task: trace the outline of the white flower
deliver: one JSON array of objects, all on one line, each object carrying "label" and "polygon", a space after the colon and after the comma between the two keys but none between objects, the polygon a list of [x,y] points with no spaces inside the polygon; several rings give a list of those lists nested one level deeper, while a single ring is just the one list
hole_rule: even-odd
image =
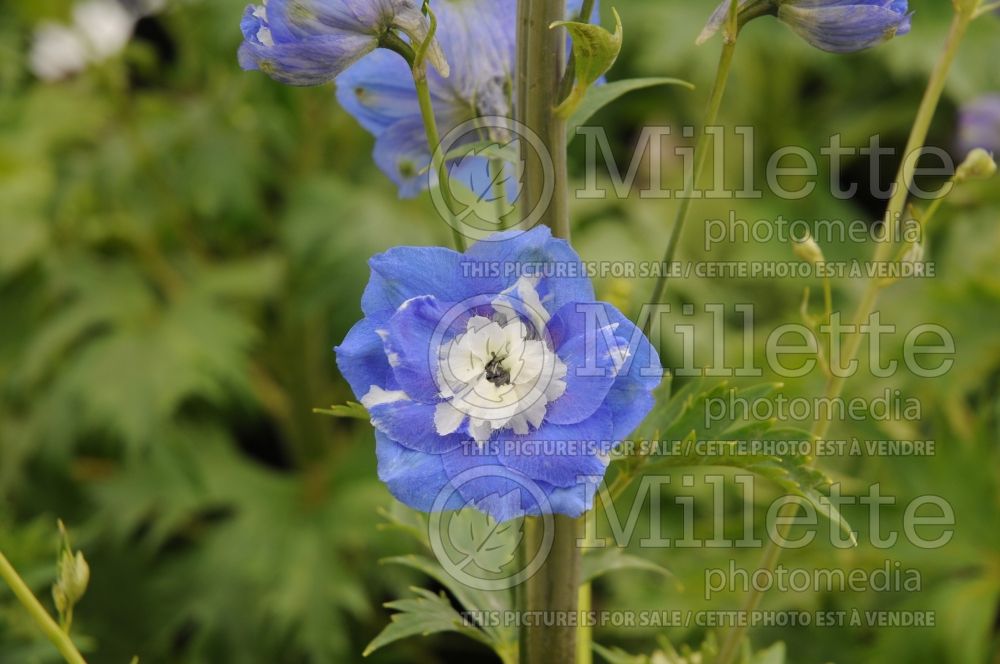
[{"label": "white flower", "polygon": [[115,0],[87,0],[73,7],[73,24],[68,26],[52,22],[44,22],[36,29],[29,59],[30,70],[38,77],[44,80],[58,80],[82,71],[90,64],[103,61],[119,53],[125,46],[131,37],[135,21],[133,15]]}]

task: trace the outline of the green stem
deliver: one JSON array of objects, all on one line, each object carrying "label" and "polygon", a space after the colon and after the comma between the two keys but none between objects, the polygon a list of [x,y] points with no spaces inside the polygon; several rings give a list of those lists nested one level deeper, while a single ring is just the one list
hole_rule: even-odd
[{"label": "green stem", "polygon": [[414,71],[414,79],[421,113],[432,158],[431,168],[438,174],[438,185],[442,201],[447,209],[446,213],[449,217],[448,224],[451,229],[455,248],[459,251],[464,251],[466,247],[465,239],[459,229],[459,222],[455,216],[453,198],[448,184],[449,176],[446,161],[438,148],[440,144],[440,136],[434,112],[428,84],[425,72],[419,73]]},{"label": "green stem", "polygon": [[[933,71],[917,114],[896,180],[895,190],[888,206],[884,222],[887,229],[894,228],[903,212],[914,177],[918,159],[912,156],[924,146],[930,126],[941,98],[952,65],[972,17],[972,13],[956,12],[943,52]],[[870,280],[853,319],[854,330],[847,339],[844,356],[846,367],[857,358],[863,337],[859,331],[875,310],[884,282],[876,276]],[[776,537],[769,538],[762,557],[759,568],[773,575],[783,549],[776,542],[786,539],[792,526],[784,519]],[[747,627],[737,627],[730,630],[715,664],[731,664],[739,649]],[[824,395],[831,402],[841,396],[847,377],[831,372]],[[891,259],[894,245],[890,239],[896,234],[887,232],[875,251],[875,262],[884,262]],[[823,439],[829,431],[831,418],[815,420],[811,433],[812,440]],[[742,607],[745,616],[758,608],[764,592],[753,590]],[[782,510],[782,517],[794,516],[798,511],[798,503],[792,503]]]},{"label": "green stem", "polygon": [[[519,638],[519,657],[521,664],[572,663],[576,659],[577,631],[570,618],[576,616],[578,609],[581,557],[576,541],[581,535],[580,520],[554,514],[550,523],[553,531],[551,549],[538,571],[518,587],[518,608],[523,618]],[[545,535],[546,520],[540,517],[526,517],[524,523],[524,531],[521,548],[523,566],[538,551]],[[537,615],[538,620],[528,620],[528,615]]]},{"label": "green stem", "polygon": [[[517,98],[516,119],[537,137],[547,152],[552,168],[546,168],[541,155],[524,149],[521,202],[524,219],[538,207],[545,192],[551,188],[553,197],[541,211],[540,223],[549,225],[554,236],[570,240],[566,159],[567,142],[565,121],[552,112],[558,104],[565,57],[565,31],[548,27],[565,16],[565,0],[518,0],[518,18],[516,82]],[[577,647],[577,631],[569,617],[577,617],[581,560],[577,542],[580,521],[560,515],[553,515],[550,521],[540,518],[526,518],[524,536],[521,543],[521,557],[525,560],[534,556],[545,535],[545,525],[550,523],[553,530],[551,548],[539,570],[517,588],[518,607],[523,618],[534,612],[544,612],[550,619],[539,622],[523,620],[519,636],[519,659],[522,664],[542,664],[548,662],[575,662]]]},{"label": "green stem", "polygon": [[[593,664],[592,644],[593,640],[593,627],[589,621],[584,621],[577,629],[577,643],[576,664]],[[578,608],[581,619],[585,619],[592,608],[592,584],[588,582],[580,585],[578,596]]]},{"label": "green stem", "polygon": [[[565,29],[550,29],[551,23],[565,19],[565,0],[518,0],[518,36],[516,77],[517,93],[516,116],[519,122],[538,137],[541,145],[545,146],[552,166],[551,173],[543,168],[540,155],[529,149],[523,151],[524,168],[523,187],[521,198],[524,218],[537,208],[548,185],[552,185],[552,198],[541,214],[540,222],[551,227],[554,236],[569,240],[570,235],[566,152],[567,146],[566,121],[552,112],[560,100],[559,95],[565,60]],[[554,181],[548,184],[545,177],[551,177]]]},{"label": "green stem", "polygon": [[[685,225],[695,191],[702,178],[708,159],[709,136],[706,128],[716,125],[735,54],[737,29],[730,27],[726,29],[724,45],[717,70],[712,92],[704,117],[701,134],[696,142],[695,153],[696,164],[693,176],[688,179],[662,260],[663,265],[668,265],[673,262]],[[649,303],[654,306],[661,303],[666,291],[668,276],[665,269],[657,280]],[[647,335],[654,317],[650,316],[646,321]]]},{"label": "green stem", "polygon": [[4,555],[0,552],[0,576],[7,584],[41,630],[69,664],[86,664],[85,660],[72,642],[68,634],[62,630],[52,617],[48,613],[20,577]]}]

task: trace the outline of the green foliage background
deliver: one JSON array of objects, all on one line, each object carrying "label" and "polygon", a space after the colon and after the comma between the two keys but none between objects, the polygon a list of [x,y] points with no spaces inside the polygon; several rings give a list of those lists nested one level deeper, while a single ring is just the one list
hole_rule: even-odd
[{"label": "green foliage background", "polygon": [[[33,25],[68,11],[62,0],[13,0],[0,16],[0,547],[46,601],[55,570],[57,515],[67,522],[94,570],[91,589],[76,613],[76,636],[91,662],[201,662],[352,662],[389,619],[382,603],[406,595],[411,584],[435,587],[415,571],[379,565],[379,558],[411,552],[410,539],[376,527],[392,499],[376,479],[372,433],[365,422],[318,417],[311,410],[354,398],[337,372],[331,350],[358,318],[368,256],[396,244],[447,244],[448,232],[425,200],[403,201],[370,161],[371,139],[335,104],[331,89],[289,89],[237,68],[241,0],[179,0],[143,24],[124,55],[66,81],[41,84],[25,66]],[[761,629],[752,633],[757,646],[786,641],[789,661],[987,663],[997,650],[1000,549],[997,434],[1000,429],[1000,195],[995,181],[955,192],[928,245],[940,276],[896,286],[884,298],[883,319],[901,325],[941,322],[957,337],[959,362],[946,377],[927,382],[908,375],[852,381],[850,394],[875,396],[890,388],[923,400],[922,423],[859,422],[837,427],[836,437],[935,439],[935,457],[822,459],[822,468],[859,494],[875,481],[899,502],[885,517],[897,528],[908,500],[929,492],[949,499],[959,517],[955,538],[944,550],[924,551],[904,543],[879,552],[862,531],[860,548],[843,552],[821,543],[785,557],[788,566],[882,568],[887,559],[921,571],[925,585],[920,593],[770,593],[766,608],[934,610],[936,629]],[[847,145],[861,145],[875,132],[900,150],[948,21],[949,2],[914,0],[914,33],[872,52],[840,57],[814,51],[773,20],[754,23],[740,46],[723,120],[756,127],[759,161],[782,145],[800,145],[815,153],[837,132]],[[634,93],[594,119],[608,128],[623,168],[643,124],[697,125],[717,57],[718,43],[692,45],[714,2],[681,0],[620,0],[626,47],[610,77],[679,76],[699,85],[695,93],[667,87]],[[632,552],[672,570],[684,587],[639,570],[602,578],[595,586],[595,607],[701,609],[705,566],[756,565],[757,550],[636,550]],[[656,260],[676,203],[633,197],[575,203],[575,243],[586,260]],[[672,282],[673,304],[695,303],[694,324],[708,326],[704,302],[756,303],[760,329],[798,320],[802,281],[694,279]],[[932,143],[952,150],[957,106],[983,92],[1000,90],[1000,21],[988,16],[972,28],[932,131]],[[783,201],[770,194],[737,205],[744,219],[872,219],[880,215],[878,201],[837,201],[822,187],[803,201]],[[0,589],[0,663],[57,662],[8,592]],[[372,655],[372,662],[444,662],[490,657],[482,646],[449,635],[399,642]],[[748,242],[716,247],[711,260],[790,260],[786,244]],[[625,308],[642,302],[652,282],[598,279],[599,294]],[[649,653],[659,630],[606,629],[594,635],[599,643]],[[699,202],[682,256],[703,257],[698,221],[728,215],[729,201]],[[784,386],[789,396],[818,395],[822,378],[813,375]],[[830,259],[868,258],[870,246],[824,246]],[[671,642],[698,644],[705,635],[695,628],[667,630]],[[837,303],[849,310],[861,284],[837,282]],[[740,147],[734,140],[727,176],[742,178]],[[765,486],[758,493],[759,516],[779,489]],[[867,161],[849,160],[847,178],[864,177]],[[573,173],[582,178],[583,145],[573,145]],[[719,596],[711,608],[737,608],[741,596]],[[679,517],[669,490],[663,497],[668,523]],[[729,329],[737,355],[742,332],[735,317]],[[726,506],[737,525],[742,508],[734,495]],[[708,508],[699,510],[699,531],[710,532]],[[863,508],[847,515],[856,527],[865,523]],[[676,189],[680,164],[664,168]],[[665,347],[667,357],[679,354],[679,337]],[[885,163],[880,179],[890,182],[894,164]]]}]

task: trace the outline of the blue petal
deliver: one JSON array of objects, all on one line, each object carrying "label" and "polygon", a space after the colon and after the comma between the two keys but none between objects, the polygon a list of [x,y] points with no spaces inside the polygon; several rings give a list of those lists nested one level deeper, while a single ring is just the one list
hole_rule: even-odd
[{"label": "blue petal", "polygon": [[372,424],[395,441],[412,450],[429,454],[441,454],[452,451],[462,445],[467,437],[460,434],[442,436],[437,433],[434,421],[435,406],[412,401],[398,401],[369,408],[372,418]]},{"label": "blue petal", "polygon": [[539,485],[547,495],[552,513],[565,515],[576,518],[592,508],[594,504],[594,498],[599,482],[595,481],[587,481],[571,487],[561,488],[555,487],[539,481]]},{"label": "blue petal", "polygon": [[[575,424],[589,418],[604,402],[612,385],[616,382],[615,363],[610,349],[618,344],[613,330],[587,329],[584,321],[580,320],[576,329],[580,332],[557,348],[557,354],[567,367],[566,392],[549,406],[544,419],[554,424]],[[575,309],[575,305],[568,305],[564,310]],[[565,316],[561,316],[559,320],[565,320]]]},{"label": "blue petal", "polygon": [[452,250],[440,247],[396,247],[370,258],[371,277],[362,298],[362,309],[366,315],[383,321],[388,319],[384,312],[394,313],[405,301],[421,295],[434,295],[442,299],[457,301],[465,299],[462,265],[462,255]]},{"label": "blue petal", "polygon": [[622,345],[628,347],[628,357],[620,369],[617,379],[609,392],[605,403],[612,410],[614,427],[612,435],[613,440],[623,440],[637,428],[652,409],[655,401],[652,393],[662,381],[665,374],[657,352],[648,339],[631,321],[615,308],[608,304],[607,308],[611,322],[619,324],[615,333]]},{"label": "blue petal", "polygon": [[390,391],[400,389],[386,357],[382,341],[375,331],[375,324],[370,319],[364,319],[353,327],[341,345],[335,348],[338,368],[350,385],[355,395],[360,399],[374,386]]},{"label": "blue petal", "polygon": [[299,86],[319,85],[331,81],[343,70],[377,46],[376,38],[350,33],[316,36],[296,42],[278,43],[269,46],[258,42],[246,41],[241,45],[238,53],[240,66],[245,70],[259,70],[281,83]]},{"label": "blue petal", "polygon": [[552,513],[547,494],[542,486],[519,473],[504,466],[496,456],[471,444],[440,456],[447,475],[463,501],[490,515],[499,523],[528,514]]},{"label": "blue petal", "polygon": [[603,478],[608,465],[597,454],[611,447],[613,427],[611,409],[602,407],[584,422],[571,425],[560,425],[545,423],[536,431],[520,436],[511,433],[507,430],[500,432],[489,442],[490,448],[495,450],[500,461],[509,468],[523,474],[533,480],[547,483],[557,487],[571,487],[581,483],[582,478]]},{"label": "blue petal", "polygon": [[990,94],[981,97],[962,107],[960,113],[959,148],[964,155],[976,148],[981,148],[994,153],[1000,153],[1000,94]]},{"label": "blue petal", "polygon": [[538,226],[528,231],[508,231],[491,236],[489,240],[477,242],[466,253],[464,262],[469,265],[468,270],[478,263],[482,272],[490,272],[505,277],[504,289],[516,282],[519,276],[531,276],[522,272],[526,265],[542,278],[537,289],[547,311],[551,314],[570,302],[591,302],[595,299],[592,285],[579,257],[566,241],[552,237],[550,229],[545,226]]},{"label": "blue petal", "polygon": [[396,53],[383,49],[378,49],[369,54],[344,71],[336,80],[338,102],[368,131],[377,135],[403,118],[419,116],[420,111],[412,75],[404,59]]},{"label": "blue petal", "polygon": [[414,198],[436,180],[436,175],[431,173],[429,169],[431,158],[427,145],[426,129],[420,117],[407,117],[396,122],[377,135],[374,153],[374,159],[379,168],[399,187],[399,197],[404,198]]},{"label": "blue petal", "polygon": [[778,17],[813,46],[833,53],[848,53],[874,47],[896,36],[908,33],[910,29],[910,16],[882,6],[855,4],[848,5],[832,4],[800,7],[786,3],[779,7]]},{"label": "blue petal", "polygon": [[460,509],[463,505],[458,493],[452,489],[440,455],[426,454],[408,449],[390,439],[380,431],[376,430],[376,453],[378,460],[378,475],[381,481],[385,483],[394,497],[410,507],[427,513],[432,510],[439,495],[446,491],[452,496],[446,500],[441,511]]},{"label": "blue petal", "polygon": [[388,332],[385,338],[385,348],[397,380],[404,391],[414,400],[432,403],[440,401],[440,388],[437,381],[438,365],[438,352],[441,345],[455,336],[457,330],[465,328],[470,313],[463,309],[456,309],[454,305],[440,302],[435,296],[420,296],[405,302],[388,322]]}]

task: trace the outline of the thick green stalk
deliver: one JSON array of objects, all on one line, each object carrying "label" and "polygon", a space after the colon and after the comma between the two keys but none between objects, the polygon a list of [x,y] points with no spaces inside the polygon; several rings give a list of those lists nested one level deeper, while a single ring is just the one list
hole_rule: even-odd
[{"label": "thick green stalk", "polygon": [[[518,587],[518,608],[522,619],[519,637],[519,656],[521,664],[574,663],[577,656],[577,629],[573,626],[577,617],[581,560],[577,540],[581,535],[580,520],[554,514],[550,523],[553,530],[551,549],[538,571]],[[527,517],[525,521],[521,549],[523,566],[538,551],[545,535],[546,521],[540,517]]]},{"label": "thick green stalk", "polygon": [[[552,169],[545,168],[541,157],[530,149],[529,142],[522,137],[524,167],[521,200],[523,219],[537,208],[549,187],[553,192],[552,199],[541,211],[540,223],[550,226],[554,235],[568,240],[570,236],[566,163],[566,124],[552,112],[560,100],[560,88],[565,62],[565,30],[549,28],[552,22],[565,19],[565,0],[518,0],[518,18],[516,84],[516,120],[538,137],[548,154],[543,156],[551,161]],[[555,514],[550,522],[553,529],[551,548],[539,570],[517,588],[518,608],[523,618],[519,637],[519,657],[522,664],[541,664],[549,662],[575,662],[578,631],[572,625],[578,609],[578,591],[580,575],[580,551],[577,546],[578,520]],[[522,558],[534,557],[545,535],[546,520],[535,517],[525,519],[525,531],[521,546]],[[540,620],[527,620],[528,616],[538,616]]]},{"label": "thick green stalk", "polygon": [[[689,178],[682,196],[662,261],[666,266],[673,262],[686,222],[695,192],[702,178],[707,164],[709,152],[709,136],[707,128],[716,124],[730,73],[736,47],[737,28],[727,28],[724,35],[725,40],[709,102],[704,117],[701,133],[696,143],[695,152],[695,167],[693,175]],[[665,269],[655,284],[650,303],[654,306],[662,302],[667,286],[668,276]],[[648,334],[652,319],[652,315],[646,324]]]},{"label": "thick green stalk", "polygon": [[[524,218],[537,208],[548,185],[552,185],[552,198],[541,214],[540,222],[549,226],[556,237],[570,239],[566,158],[567,141],[565,121],[552,112],[560,100],[561,82],[565,66],[565,30],[550,28],[551,23],[565,19],[565,0],[518,0],[518,36],[516,82],[516,119],[536,136],[546,148],[553,167],[550,171],[542,166],[541,157],[532,150],[525,139],[522,157],[524,161],[523,191],[521,197]],[[551,177],[554,181],[547,184],[546,177]]]},{"label": "thick green stalk", "polygon": [[[956,11],[944,49],[933,71],[913,125],[884,221],[887,231],[877,247],[874,259],[876,263],[886,262],[893,257],[894,244],[890,239],[896,235],[888,230],[896,227],[904,210],[917,165],[916,152],[923,148],[934,116],[942,95],[952,65],[973,15],[967,12]],[[865,325],[875,310],[884,282],[877,277],[870,280],[853,319],[854,331],[847,338],[844,355],[846,367],[857,358],[863,338],[859,327]],[[759,568],[773,575],[783,550],[777,542],[786,539],[792,527],[787,521],[783,521],[778,531],[778,537],[770,538],[765,548]],[[747,628],[738,627],[730,630],[715,664],[730,664],[736,656]],[[840,397],[847,379],[831,372],[825,391],[825,399],[831,401]],[[811,432],[812,440],[823,439],[829,431],[831,419],[816,419]],[[741,609],[747,614],[757,610],[764,593],[753,590]],[[798,504],[791,504],[782,509],[781,517],[791,517],[798,513]]]},{"label": "thick green stalk", "polygon": [[72,642],[68,634],[62,630],[52,617],[48,613],[20,577],[4,555],[0,552],[0,576],[12,590],[15,595],[44,634],[69,664],[86,664],[85,660]]}]

